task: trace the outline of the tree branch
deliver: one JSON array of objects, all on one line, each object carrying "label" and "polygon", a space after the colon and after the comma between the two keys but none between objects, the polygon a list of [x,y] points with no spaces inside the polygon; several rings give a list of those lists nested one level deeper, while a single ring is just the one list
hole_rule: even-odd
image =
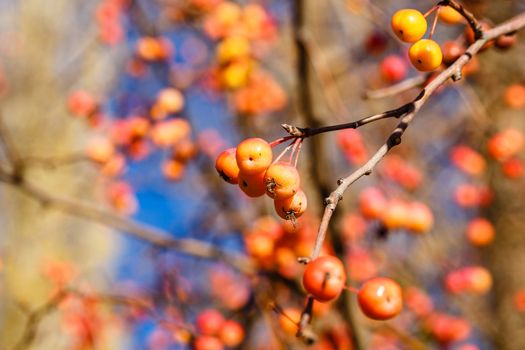
[{"label": "tree branch", "polygon": [[[401,119],[386,141],[368,161],[361,167],[346,177],[338,181],[338,186],[329,196],[325,201],[325,210],[318,231],[314,248],[309,257],[299,258],[300,262],[306,263],[318,257],[325,239],[329,223],[334,212],[345,191],[356,181],[365,175],[369,175],[382,158],[387,154],[390,149],[400,144],[403,134],[418,112],[433,93],[450,78],[457,74],[482,47],[486,42],[504,34],[513,32],[525,26],[525,12],[524,12],[484,33],[483,37],[474,42],[453,64],[441,73],[425,87],[417,97],[411,102],[396,110],[399,110],[405,107],[408,111]],[[311,311],[306,308],[303,312],[301,319],[300,325],[305,327],[311,320],[312,316]],[[321,132],[337,130],[342,129],[336,125],[335,127],[323,127]],[[350,129],[352,123],[347,123]],[[301,128],[291,127],[296,129],[301,131]],[[372,121],[378,120],[383,118],[376,118]]]},{"label": "tree branch", "polygon": [[178,239],[171,237],[170,233],[160,229],[136,222],[126,217],[121,216],[90,204],[72,199],[54,195],[24,179],[20,180],[10,174],[0,173],[0,181],[11,185],[22,192],[46,206],[48,206],[68,214],[93,221],[115,229],[122,233],[161,248],[173,250],[197,257],[221,260],[249,276],[256,272],[255,266],[249,258],[242,254],[231,252],[227,252],[210,243],[188,238],[182,239]]},{"label": "tree branch", "polygon": [[55,310],[58,305],[67,297],[67,293],[61,291],[50,299],[43,305],[35,310],[30,312],[26,321],[22,334],[20,338],[13,348],[13,350],[21,350],[28,349],[35,339],[37,334],[37,329],[42,319]]}]

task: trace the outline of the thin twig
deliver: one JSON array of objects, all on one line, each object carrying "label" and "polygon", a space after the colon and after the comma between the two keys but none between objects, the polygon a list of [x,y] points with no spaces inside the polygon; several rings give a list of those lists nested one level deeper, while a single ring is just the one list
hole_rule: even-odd
[{"label": "thin twig", "polygon": [[428,78],[429,74],[424,75],[418,75],[414,77],[404,80],[398,83],[384,88],[373,90],[368,90],[364,93],[363,97],[366,99],[379,99],[397,95],[400,93],[407,91],[413,88],[421,86]]},{"label": "thin twig", "polygon": [[35,339],[37,335],[38,327],[42,319],[51,313],[55,311],[57,306],[67,297],[67,293],[65,291],[61,291],[56,294],[43,305],[35,310],[30,312],[28,315],[22,334],[20,338],[13,348],[13,350],[24,350],[29,348]]},{"label": "thin twig", "polygon": [[383,119],[392,118],[399,118],[410,112],[411,103],[404,105],[399,108],[363,118],[352,122],[320,127],[299,127],[286,124],[280,125],[291,135],[298,138],[305,138],[317,135],[318,134],[335,131],[346,129],[356,129],[367,124]]}]

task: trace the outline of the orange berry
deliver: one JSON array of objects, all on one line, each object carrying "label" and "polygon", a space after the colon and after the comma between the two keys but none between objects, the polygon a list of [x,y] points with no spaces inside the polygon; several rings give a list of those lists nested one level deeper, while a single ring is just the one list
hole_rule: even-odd
[{"label": "orange berry", "polygon": [[199,333],[205,335],[213,336],[217,335],[223,326],[225,322],[223,315],[218,311],[214,309],[206,309],[199,313],[195,321],[196,327]]},{"label": "orange berry", "polygon": [[493,240],[495,235],[495,231],[494,227],[491,222],[486,219],[482,218],[475,218],[468,224],[467,229],[467,238],[473,245],[478,246],[484,246],[490,244]]},{"label": "orange berry", "polygon": [[244,330],[241,324],[235,321],[229,320],[225,321],[219,333],[219,338],[222,342],[222,343],[228,347],[237,347],[242,341],[244,337]]},{"label": "orange berry", "polygon": [[434,305],[431,297],[422,290],[415,287],[408,287],[405,291],[405,299],[407,307],[418,316],[423,316],[427,315],[433,311]]},{"label": "orange berry", "polygon": [[525,166],[524,162],[520,159],[514,158],[513,158],[506,160],[502,165],[502,169],[503,173],[507,178],[512,179],[517,179],[523,176],[523,175],[525,171]]},{"label": "orange berry", "polygon": [[275,248],[275,243],[273,239],[269,236],[261,232],[254,232],[244,236],[244,241],[246,250],[249,255],[263,263],[265,259],[266,260],[271,258],[274,252]]},{"label": "orange berry", "polygon": [[[470,25],[467,25],[464,33],[466,40],[469,45],[473,44],[475,40],[475,34]],[[491,26],[486,22],[481,21],[480,24],[483,31],[491,30]],[[494,44],[494,40],[490,40],[482,46],[480,52],[485,50]]]},{"label": "orange berry", "polygon": [[240,171],[246,175],[254,175],[263,172],[263,174],[270,165],[272,161],[272,150],[269,144],[265,140],[258,138],[248,138],[237,145],[236,154],[236,160]]},{"label": "orange berry", "polygon": [[264,195],[266,192],[266,184],[264,179],[265,171],[259,173],[251,174],[246,174],[241,171],[238,176],[238,182],[239,186],[244,193],[250,197],[258,197]]},{"label": "orange berry", "polygon": [[518,312],[523,313],[525,312],[525,289],[521,289],[514,293],[514,298],[513,296],[514,304]]},{"label": "orange berry", "polygon": [[107,196],[111,204],[119,213],[127,215],[134,213],[138,208],[138,202],[133,190],[129,184],[123,181],[119,181],[110,184],[107,190]]},{"label": "orange berry", "polygon": [[89,93],[83,90],[79,90],[74,92],[69,95],[68,100],[68,107],[71,113],[77,116],[87,116],[93,113],[97,108],[97,102],[93,96]]},{"label": "orange berry", "polygon": [[409,50],[409,57],[414,67],[420,71],[433,71],[441,65],[443,57],[441,49],[439,45],[435,41],[428,39],[423,39],[418,41],[411,46]]},{"label": "orange berry", "polygon": [[358,293],[358,303],[361,310],[368,317],[377,320],[386,320],[395,317],[401,312],[403,305],[402,290],[398,283],[388,278],[376,277],[364,283]]},{"label": "orange berry", "polygon": [[474,294],[485,294],[491,289],[493,282],[492,276],[490,272],[485,268],[480,266],[464,267],[463,272],[467,281],[467,291]]},{"label": "orange berry", "polygon": [[111,159],[115,152],[115,148],[113,144],[110,140],[103,138],[95,138],[91,140],[86,149],[86,154],[88,158],[96,162],[101,164],[105,163]]},{"label": "orange berry", "polygon": [[450,65],[456,61],[463,53],[466,49],[462,45],[455,41],[448,41],[443,44],[443,61],[446,65]]},{"label": "orange berry", "polygon": [[391,24],[393,31],[399,39],[405,42],[415,42],[423,37],[427,29],[427,22],[424,16],[418,11],[414,9],[403,9],[396,12],[392,17]]},{"label": "orange berry", "polygon": [[495,159],[499,161],[504,161],[511,158],[521,151],[525,144],[525,140],[524,136],[522,132],[516,129],[509,128],[499,132],[491,137],[488,142],[488,153]]},{"label": "orange berry", "polygon": [[248,57],[250,54],[250,45],[249,41],[245,38],[241,36],[233,36],[225,39],[218,45],[217,50],[217,58],[221,64],[229,62],[234,60]]},{"label": "orange berry", "polygon": [[186,163],[197,155],[198,151],[197,145],[192,141],[188,139],[184,139],[176,144],[175,148],[173,152],[172,158],[182,163]]},{"label": "orange berry", "polygon": [[289,163],[283,162],[277,162],[277,163],[270,165],[267,170],[265,175],[266,191],[267,195],[275,199],[283,199],[291,197],[299,190],[300,182],[300,177],[296,168]]},{"label": "orange berry", "polygon": [[346,257],[347,264],[352,267],[349,271],[349,276],[352,280],[357,281],[363,281],[371,278],[377,275],[378,271],[378,265],[372,256],[369,251],[364,248],[353,248],[349,252]]},{"label": "orange berry", "polygon": [[218,338],[210,336],[202,335],[200,335],[195,338],[192,349],[197,350],[222,350],[224,349],[224,345],[222,343]]},{"label": "orange berry", "polygon": [[505,104],[509,107],[513,109],[525,109],[525,85],[516,83],[517,84],[512,84],[507,87],[504,93],[503,97]]},{"label": "orange berry", "polygon": [[160,109],[168,113],[176,113],[180,111],[184,106],[184,97],[182,93],[178,90],[173,88],[165,88],[158,93],[157,98],[157,103]]},{"label": "orange berry", "polygon": [[287,247],[280,247],[275,250],[275,255],[274,259],[276,268],[279,274],[286,278],[293,279],[297,276],[300,266],[297,262],[297,256],[291,248]]},{"label": "orange berry", "polygon": [[160,147],[166,147],[174,145],[179,142],[189,137],[191,132],[191,126],[186,119],[179,118],[169,120],[157,123],[150,131],[152,140],[154,144]]},{"label": "orange berry", "polygon": [[305,268],[302,281],[305,289],[309,293],[318,301],[325,302],[335,299],[340,295],[344,287],[346,280],[345,270],[342,262],[337,258],[333,256],[322,256],[310,262]]},{"label": "orange berry", "polygon": [[250,232],[260,232],[268,236],[275,241],[279,240],[284,234],[284,229],[279,221],[275,219],[271,216],[267,215],[268,216],[263,216],[256,219],[253,224],[249,231]]},{"label": "orange berry", "polygon": [[437,341],[443,344],[449,344],[456,341],[462,340],[468,337],[471,331],[469,323],[465,320],[460,318],[444,314],[437,313],[433,313],[425,320],[426,327]]},{"label": "orange berry", "polygon": [[407,220],[406,224],[407,228],[415,233],[424,233],[430,230],[433,224],[433,216],[432,212],[426,204],[419,202],[414,202],[409,204],[408,209],[408,213]]},{"label": "orange berry", "polygon": [[517,33],[512,33],[514,34],[506,35],[502,35],[496,38],[495,45],[498,49],[502,50],[506,50],[510,48],[516,44],[518,40]]},{"label": "orange berry", "polygon": [[168,160],[162,164],[162,171],[165,177],[169,180],[175,181],[179,180],[183,177],[184,173],[186,167],[185,164],[177,160],[170,160],[172,159]]},{"label": "orange berry", "polygon": [[282,329],[286,334],[295,336],[298,330],[298,326],[301,316],[301,312],[299,309],[292,307],[288,307],[283,310],[282,314],[280,314],[278,320],[281,331]]},{"label": "orange berry", "polygon": [[247,85],[253,65],[249,60],[243,60],[241,61],[236,61],[231,63],[221,71],[221,82],[224,87],[233,90],[238,89]]},{"label": "orange berry", "polygon": [[457,11],[451,7],[449,6],[441,6],[439,10],[439,19],[445,23],[450,24],[457,24],[462,22],[463,20],[463,16]]},{"label": "orange berry", "polygon": [[105,162],[101,168],[101,174],[108,176],[112,176],[112,177],[121,175],[124,171],[126,167],[126,158],[122,154],[116,153]]},{"label": "orange berry", "polygon": [[396,82],[402,80],[406,75],[407,71],[407,67],[404,59],[397,55],[389,55],[383,59],[380,65],[380,71],[381,75],[386,81],[391,82]]},{"label": "orange berry", "polygon": [[227,182],[231,184],[238,184],[239,170],[235,157],[236,148],[230,148],[220,153],[216,160],[215,167],[220,176]]},{"label": "orange berry", "polygon": [[141,37],[137,43],[136,50],[138,56],[144,60],[147,61],[163,60],[170,54],[172,50],[171,46],[168,41],[162,38],[151,37],[145,36],[146,37]]},{"label": "orange berry", "polygon": [[361,212],[366,218],[373,219],[379,218],[385,210],[388,204],[387,200],[382,192],[378,188],[370,187],[365,189],[360,193],[359,198],[359,207]]},{"label": "orange berry", "polygon": [[466,173],[472,175],[479,175],[483,173],[486,167],[486,162],[482,155],[477,152],[473,149],[467,146],[463,145],[458,145],[453,148],[450,154],[450,157],[453,164]]},{"label": "orange berry", "polygon": [[307,198],[304,192],[299,189],[296,194],[291,197],[283,199],[274,200],[274,206],[277,213],[281,218],[286,219],[292,219],[300,217],[305,211],[307,207]]},{"label": "orange berry", "polygon": [[393,230],[402,228],[406,226],[409,220],[410,214],[407,204],[405,202],[398,200],[393,200],[389,203],[388,203],[381,217],[383,223],[386,228]]}]

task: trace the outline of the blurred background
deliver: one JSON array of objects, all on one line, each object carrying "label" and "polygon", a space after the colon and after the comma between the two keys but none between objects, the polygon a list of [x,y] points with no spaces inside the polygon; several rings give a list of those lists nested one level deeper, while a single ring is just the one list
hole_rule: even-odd
[{"label": "blurred background", "polygon": [[[369,320],[358,308],[355,295],[347,291],[335,302],[314,304],[312,327],[316,343],[308,346],[295,336],[306,297],[301,281],[304,268],[296,259],[311,254],[323,209],[323,201],[337,186],[337,181],[361,167],[387,139],[398,120],[381,120],[360,128],[320,134],[303,141],[297,164],[309,209],[296,221],[279,218],[271,198],[249,198],[236,186],[222,181],[214,166],[220,152],[251,136],[271,141],[287,135],[280,124],[311,127],[345,123],[398,107],[413,100],[434,74],[415,71],[407,57],[408,45],[398,40],[390,28],[390,17],[401,8],[414,8],[424,13],[438,3],[433,1],[309,0],[132,0],[72,1],[2,0],[0,8],[0,349],[344,349],[525,349],[525,212],[524,208],[525,46],[522,32],[472,58],[458,82],[448,81],[428,100],[397,146],[372,173],[349,188],[331,220],[323,253],[336,255],[345,263],[349,285],[357,288],[374,276],[391,277],[403,287],[404,309],[399,316],[387,322]],[[433,37],[442,47],[447,65],[467,46],[464,23],[442,9]],[[525,11],[525,1],[466,0],[462,4],[491,27]],[[429,31],[437,13],[428,15]],[[274,159],[286,146],[274,147]]]}]

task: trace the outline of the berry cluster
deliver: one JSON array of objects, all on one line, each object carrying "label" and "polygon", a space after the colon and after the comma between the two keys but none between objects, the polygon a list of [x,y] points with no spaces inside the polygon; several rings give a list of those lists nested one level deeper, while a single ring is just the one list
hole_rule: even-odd
[{"label": "berry cluster", "polygon": [[[463,15],[451,7],[438,5],[425,14],[413,9],[401,9],[392,16],[391,23],[392,30],[401,41],[413,44],[409,50],[409,57],[412,64],[417,70],[426,72],[435,70],[443,63],[448,66],[466,51],[466,45],[471,45],[475,40],[475,33],[470,26],[466,26],[464,33],[464,42],[448,41],[443,44],[443,50],[432,38],[438,19],[445,24],[459,24],[464,22]],[[386,80],[394,82],[400,80],[405,74],[403,62],[393,55],[383,61],[381,71]],[[517,40],[515,34],[501,36],[494,40],[489,41],[481,48],[484,50],[494,45],[501,50],[505,50],[513,46]],[[427,30],[427,24],[426,17],[436,10],[437,13],[428,39],[422,39]],[[472,59],[463,69],[462,73],[467,74],[477,70],[479,64],[477,59]],[[479,22],[482,30],[490,30],[490,25],[485,22]]]},{"label": "berry cluster", "polygon": [[396,12],[392,17],[391,24],[393,31],[400,40],[409,43],[413,43],[409,50],[409,57],[415,68],[421,71],[433,71],[441,65],[443,56],[439,45],[434,41],[430,39],[422,39],[427,30],[427,23],[426,19],[422,13],[414,9],[403,9]]},{"label": "berry cluster", "polygon": [[492,277],[490,273],[486,268],[479,266],[467,266],[452,271],[448,273],[445,279],[445,285],[448,291],[454,294],[462,293],[485,294],[492,288]]},{"label": "berry cluster", "polygon": [[282,109],[288,101],[285,92],[276,80],[268,73],[260,67],[258,60],[267,51],[268,47],[276,38],[276,23],[265,8],[258,4],[247,4],[243,6],[231,1],[225,1],[217,4],[213,4],[205,11],[204,22],[205,33],[212,39],[218,40],[216,51],[216,65],[211,71],[210,77],[217,88],[226,90],[232,93],[233,106],[240,113],[248,115],[255,115],[267,113]]},{"label": "berry cluster", "polygon": [[379,220],[384,227],[389,230],[393,230],[406,229],[413,233],[418,234],[425,233],[431,229],[434,221],[432,212],[425,203],[414,201],[405,201],[398,199],[393,199],[389,200],[380,189],[373,187],[368,187],[361,192],[359,198],[359,207],[362,214],[366,219]]},{"label": "berry cluster", "polygon": [[274,206],[278,215],[284,219],[294,220],[305,212],[307,205],[307,199],[305,194],[300,188],[300,176],[295,166],[291,162],[279,161],[280,157],[273,161],[272,145],[260,138],[249,138],[238,144],[237,148],[231,148],[222,152],[216,159],[216,169],[221,177],[226,181],[232,184],[238,184],[242,191],[250,197],[259,197],[266,194],[274,200]]},{"label": "berry cluster", "polygon": [[214,308],[201,311],[197,316],[195,323],[197,334],[193,340],[193,348],[196,350],[221,350],[225,347],[232,348],[239,346],[244,338],[244,329],[241,324],[233,320],[226,320],[222,314]]},{"label": "berry cluster", "polygon": [[307,256],[311,252],[316,233],[315,227],[319,225],[318,220],[310,215],[306,214],[301,217],[301,222],[294,223],[287,221],[278,221],[271,216],[263,216],[256,219],[250,227],[243,232],[243,238],[247,254],[257,263],[257,265],[262,269],[276,272],[283,277],[289,279],[294,279],[301,274],[301,265],[297,263],[297,259],[302,256]]}]

